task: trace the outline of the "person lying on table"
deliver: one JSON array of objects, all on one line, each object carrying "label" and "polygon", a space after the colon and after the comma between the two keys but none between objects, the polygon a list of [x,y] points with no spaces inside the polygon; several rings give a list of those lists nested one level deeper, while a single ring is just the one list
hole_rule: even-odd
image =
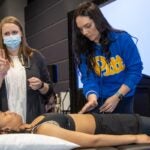
[{"label": "person lying on table", "polygon": [[13,112],[0,112],[0,133],[2,134],[7,133],[26,132],[51,136],[60,138],[77,144],[81,147],[92,147],[111,146],[115,146],[128,144],[139,143],[150,143],[150,137],[147,135],[150,135],[150,118],[142,116],[135,114],[66,114],[62,114],[50,113],[44,114],[38,117],[30,124],[23,124],[21,116]]}]

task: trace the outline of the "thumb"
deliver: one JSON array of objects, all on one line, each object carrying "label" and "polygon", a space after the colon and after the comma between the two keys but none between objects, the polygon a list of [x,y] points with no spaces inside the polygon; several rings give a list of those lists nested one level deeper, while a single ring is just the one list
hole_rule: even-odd
[{"label": "thumb", "polygon": [[32,127],[32,125],[30,124],[24,124],[19,127],[21,131],[22,130],[31,129]]}]

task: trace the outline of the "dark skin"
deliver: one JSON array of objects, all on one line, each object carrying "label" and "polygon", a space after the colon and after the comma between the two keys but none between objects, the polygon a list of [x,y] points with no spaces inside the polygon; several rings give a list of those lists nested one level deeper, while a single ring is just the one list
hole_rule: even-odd
[{"label": "dark skin", "polygon": [[[144,134],[132,135],[112,135],[102,134],[94,135],[95,126],[95,122],[93,117],[89,114],[70,114],[74,121],[76,126],[76,131],[72,131],[65,129],[62,128],[56,125],[48,123],[45,123],[38,127],[35,133],[37,134],[41,134],[51,136],[57,137],[80,145],[82,147],[94,147],[109,146],[113,146],[129,144],[136,143],[150,143],[150,137]],[[31,131],[34,126],[45,117],[41,115],[42,116],[37,117],[31,124],[23,124],[21,116],[15,113],[9,112],[10,111],[6,112],[0,112],[0,116],[1,120],[0,123],[0,127],[1,133],[5,133],[5,131],[10,131],[12,130],[17,132],[26,131]],[[90,120],[91,124],[87,123],[87,121],[89,122]],[[80,123],[83,122],[83,124]]]}]

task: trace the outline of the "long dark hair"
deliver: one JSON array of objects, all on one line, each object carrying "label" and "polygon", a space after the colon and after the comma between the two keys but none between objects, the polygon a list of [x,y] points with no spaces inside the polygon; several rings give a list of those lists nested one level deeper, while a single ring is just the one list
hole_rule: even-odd
[{"label": "long dark hair", "polygon": [[88,66],[88,68],[93,70],[93,66],[95,63],[95,61],[93,59],[94,49],[92,45],[93,45],[93,42],[91,41],[82,34],[77,26],[76,22],[76,18],[79,16],[87,16],[94,21],[96,27],[100,34],[100,41],[99,41],[102,46],[103,53],[105,54],[107,60],[108,59],[109,61],[110,57],[111,53],[110,54],[109,47],[111,42],[109,38],[108,37],[108,33],[111,31],[117,31],[116,29],[112,28],[112,27],[105,18],[101,11],[97,5],[91,2],[82,2],[74,12],[73,23],[73,39],[75,56],[76,64],[78,65],[80,64],[82,60],[80,58],[81,54],[87,55],[86,56],[86,62]]}]

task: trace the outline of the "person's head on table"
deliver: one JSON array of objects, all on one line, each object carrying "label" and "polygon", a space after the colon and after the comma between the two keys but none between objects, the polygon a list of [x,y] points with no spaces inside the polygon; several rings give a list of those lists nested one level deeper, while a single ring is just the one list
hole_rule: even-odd
[{"label": "person's head on table", "polygon": [[17,131],[15,132],[19,131],[19,127],[23,124],[22,117],[16,113],[8,111],[4,112],[0,112],[0,133],[3,133],[11,131]]}]

